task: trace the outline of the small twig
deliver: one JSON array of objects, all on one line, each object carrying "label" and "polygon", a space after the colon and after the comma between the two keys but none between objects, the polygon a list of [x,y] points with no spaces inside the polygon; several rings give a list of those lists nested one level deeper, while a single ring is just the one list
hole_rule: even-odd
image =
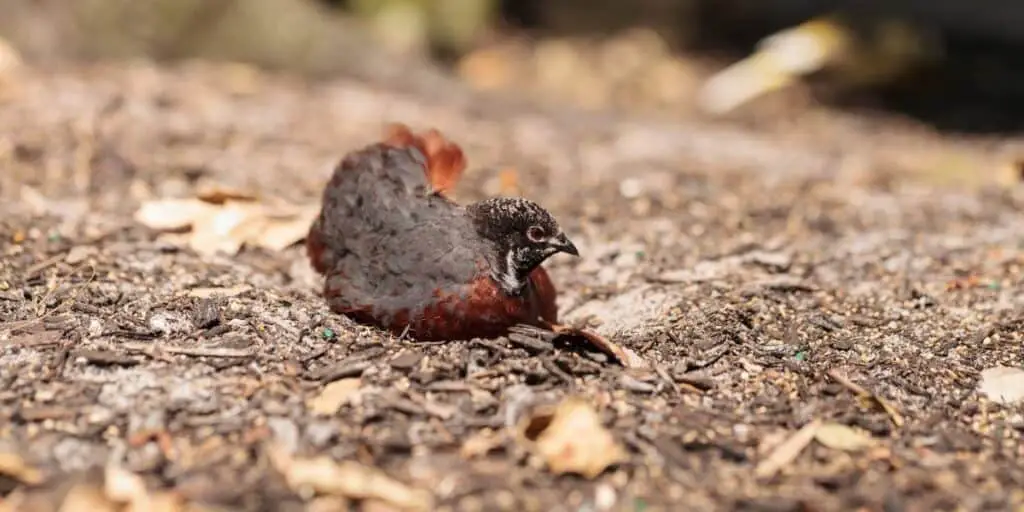
[{"label": "small twig", "polygon": [[511,354],[511,350],[491,340],[485,339],[473,339],[472,345],[481,347],[503,356]]},{"label": "small twig", "polygon": [[558,367],[558,365],[554,362],[553,358],[543,358],[541,361],[542,366],[550,373],[567,385],[571,387],[575,387],[575,382],[572,376]]},{"label": "small twig", "polygon": [[61,251],[61,252],[51,257],[32,265],[26,269],[24,273],[26,281],[36,278],[37,274],[58,263],[66,258],[66,251]]},{"label": "small twig", "polygon": [[863,398],[869,399],[873,401],[888,414],[890,418],[896,427],[902,427],[904,423],[904,419],[896,408],[880,397],[854,382],[834,369],[827,370],[827,376],[857,395]]},{"label": "small twig", "polygon": [[238,358],[245,358],[255,356],[254,352],[242,349],[222,348],[192,347],[170,346],[161,346],[157,347],[151,344],[135,343],[125,343],[121,346],[130,351],[134,351],[155,357],[154,353],[161,352],[178,355],[185,355],[195,357]]},{"label": "small twig", "polygon": [[510,332],[506,337],[511,343],[534,353],[540,353],[547,352],[553,349],[552,345],[531,337],[524,335]]}]

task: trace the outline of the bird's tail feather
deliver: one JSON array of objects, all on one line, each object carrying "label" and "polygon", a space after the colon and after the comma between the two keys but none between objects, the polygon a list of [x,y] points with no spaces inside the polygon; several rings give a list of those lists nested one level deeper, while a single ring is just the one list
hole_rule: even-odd
[{"label": "bird's tail feather", "polygon": [[421,134],[413,133],[409,127],[400,123],[392,123],[385,130],[385,144],[397,147],[415,147],[424,154],[427,160],[427,177],[434,192],[444,194],[450,192],[461,177],[466,165],[466,160],[462,149],[456,144],[446,139],[441,132],[435,129],[431,129]]}]

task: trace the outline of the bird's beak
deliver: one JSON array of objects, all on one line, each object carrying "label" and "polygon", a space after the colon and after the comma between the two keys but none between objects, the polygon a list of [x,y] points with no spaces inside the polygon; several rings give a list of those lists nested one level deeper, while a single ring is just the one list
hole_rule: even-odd
[{"label": "bird's beak", "polygon": [[563,252],[575,256],[579,256],[578,250],[574,244],[563,232],[549,240],[549,246],[557,252]]}]

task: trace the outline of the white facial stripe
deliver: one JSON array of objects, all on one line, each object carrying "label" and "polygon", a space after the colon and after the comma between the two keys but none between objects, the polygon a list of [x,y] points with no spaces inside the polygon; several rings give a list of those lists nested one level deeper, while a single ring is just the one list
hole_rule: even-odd
[{"label": "white facial stripe", "polygon": [[498,279],[505,291],[512,293],[518,291],[523,286],[523,282],[516,276],[515,249],[507,251],[505,259],[505,267],[498,277]]}]

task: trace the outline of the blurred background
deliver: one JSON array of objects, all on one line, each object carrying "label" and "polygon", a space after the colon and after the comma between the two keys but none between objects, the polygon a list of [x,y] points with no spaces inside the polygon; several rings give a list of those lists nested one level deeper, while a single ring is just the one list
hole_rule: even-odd
[{"label": "blurred background", "polygon": [[655,116],[709,117],[775,123],[803,109],[819,106],[908,117],[944,131],[991,134],[1016,132],[1024,123],[1024,4],[1015,0],[770,0],[41,0],[0,0],[0,34],[13,54],[38,66],[58,65],[69,60],[152,58],[157,60],[208,59],[239,62],[322,77],[341,75],[394,82],[397,87],[423,73],[451,74],[480,91],[500,91],[582,108],[623,110]]}]

